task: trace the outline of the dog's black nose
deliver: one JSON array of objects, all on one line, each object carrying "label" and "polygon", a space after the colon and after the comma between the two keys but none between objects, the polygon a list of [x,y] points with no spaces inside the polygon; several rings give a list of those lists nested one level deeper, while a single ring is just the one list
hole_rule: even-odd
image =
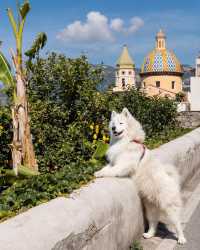
[{"label": "dog's black nose", "polygon": [[116,127],[114,125],[112,128],[112,131],[115,131],[116,129]]}]

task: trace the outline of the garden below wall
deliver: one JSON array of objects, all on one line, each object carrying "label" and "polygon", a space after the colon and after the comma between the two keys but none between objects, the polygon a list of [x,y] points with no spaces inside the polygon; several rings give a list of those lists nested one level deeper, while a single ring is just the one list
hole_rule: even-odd
[{"label": "garden below wall", "polygon": [[[31,209],[26,212],[4,222],[0,224],[0,250],[7,250],[13,249],[18,250],[46,250],[71,249],[78,250],[82,249],[93,250],[103,250],[107,249],[114,250],[127,250],[134,239],[139,238],[144,230],[143,216],[141,204],[133,182],[127,178],[105,178],[97,180],[85,187],[75,192],[68,198],[58,198],[44,204]],[[196,172],[200,166],[200,128],[193,131],[152,151],[161,161],[166,162],[174,163],[181,175],[181,182],[182,184]]]}]

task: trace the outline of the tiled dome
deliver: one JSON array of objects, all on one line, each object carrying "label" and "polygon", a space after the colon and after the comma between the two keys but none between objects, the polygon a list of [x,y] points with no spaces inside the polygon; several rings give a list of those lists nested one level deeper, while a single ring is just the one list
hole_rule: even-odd
[{"label": "tiled dome", "polygon": [[162,72],[173,72],[182,73],[182,69],[180,63],[173,52],[165,49],[161,50],[155,49],[149,53],[145,58],[142,66],[141,71],[142,75],[143,73]]},{"label": "tiled dome", "polygon": [[146,74],[151,73],[152,75],[155,71],[156,74],[162,73],[171,74],[177,74],[181,75],[182,74],[182,70],[181,65],[179,61],[173,52],[166,49],[166,38],[165,33],[161,30],[157,33],[156,38],[156,48],[149,53],[145,58],[143,64],[141,68],[141,74]]}]

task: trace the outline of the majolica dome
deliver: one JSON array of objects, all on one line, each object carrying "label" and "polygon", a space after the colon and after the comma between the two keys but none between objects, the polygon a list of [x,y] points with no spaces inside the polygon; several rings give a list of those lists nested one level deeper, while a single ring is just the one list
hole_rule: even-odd
[{"label": "majolica dome", "polygon": [[166,43],[165,39],[166,37],[163,31],[161,30],[157,33],[156,40],[156,48],[149,53],[145,58],[143,64],[141,68],[141,75],[151,74],[155,73],[156,74],[161,73],[177,75],[182,75],[182,68],[180,63],[173,52],[166,49],[165,45]]}]

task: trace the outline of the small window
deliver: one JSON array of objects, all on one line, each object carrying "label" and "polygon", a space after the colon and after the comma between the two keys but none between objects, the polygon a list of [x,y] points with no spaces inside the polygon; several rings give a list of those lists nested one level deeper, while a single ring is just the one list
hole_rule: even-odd
[{"label": "small window", "polygon": [[175,81],[172,81],[172,89],[176,88],[175,87]]},{"label": "small window", "polygon": [[122,71],[122,75],[125,75],[125,71]]},{"label": "small window", "polygon": [[146,82],[143,82],[143,87],[146,88]]},{"label": "small window", "polygon": [[122,88],[125,88],[126,84],[125,85],[125,80],[126,79],[122,78]]},{"label": "small window", "polygon": [[160,81],[156,81],[156,87],[159,88],[160,86]]},{"label": "small window", "polygon": [[133,74],[132,73],[132,71],[129,71],[129,75]]}]

